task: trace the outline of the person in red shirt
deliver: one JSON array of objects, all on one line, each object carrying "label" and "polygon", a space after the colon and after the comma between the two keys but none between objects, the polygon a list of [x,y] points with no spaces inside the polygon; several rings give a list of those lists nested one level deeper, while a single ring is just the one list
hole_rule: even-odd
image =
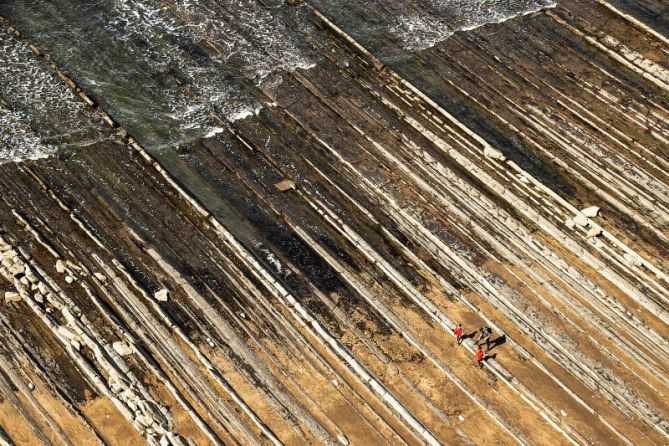
[{"label": "person in red shirt", "polygon": [[476,362],[480,369],[483,367],[483,362],[486,358],[486,355],[484,351],[480,345],[479,345],[475,353],[475,356]]},{"label": "person in red shirt", "polygon": [[462,341],[463,331],[463,330],[460,323],[459,322],[453,330],[454,335],[456,336],[457,344],[460,345]]}]

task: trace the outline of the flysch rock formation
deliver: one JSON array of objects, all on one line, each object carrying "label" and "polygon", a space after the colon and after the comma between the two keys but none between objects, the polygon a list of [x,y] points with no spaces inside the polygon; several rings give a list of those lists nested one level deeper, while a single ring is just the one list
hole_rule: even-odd
[{"label": "flysch rock formation", "polygon": [[[85,144],[71,144],[42,159],[0,165],[0,444],[19,445],[393,444],[662,445],[669,441],[669,174],[669,32],[666,3],[654,0],[565,0],[550,8],[455,34],[405,60],[383,61],[341,23],[309,2],[288,2],[303,13],[313,64],[247,84],[261,107],[238,120],[211,107],[212,132],[171,148],[151,148],[155,137],[118,109],[119,103],[85,89],[92,81],[69,72],[67,55],[34,32],[15,9],[0,7],[3,48],[20,56],[45,85],[58,85],[60,109],[87,131]],[[474,337],[457,344],[451,331],[458,322],[468,335],[484,325],[493,328],[493,347],[481,370],[474,364]],[[214,57],[223,50],[206,27],[192,29],[193,58]],[[42,143],[66,138],[57,119],[35,123],[31,130]],[[165,69],[160,81],[199,95],[174,73]],[[21,110],[21,103],[0,88],[0,107]],[[18,154],[17,140],[6,137],[0,144]],[[212,2],[211,14],[226,6]]]}]

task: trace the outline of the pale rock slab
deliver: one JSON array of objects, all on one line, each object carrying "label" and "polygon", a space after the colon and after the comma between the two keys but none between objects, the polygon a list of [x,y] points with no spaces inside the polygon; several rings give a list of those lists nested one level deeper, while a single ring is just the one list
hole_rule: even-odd
[{"label": "pale rock slab", "polygon": [[598,216],[600,211],[600,208],[596,206],[592,206],[585,208],[580,212],[584,215],[589,218],[593,218]]},{"label": "pale rock slab", "polygon": [[595,237],[596,237],[602,234],[602,229],[598,227],[593,227],[587,232],[586,237],[590,238]]},{"label": "pale rock slab", "polygon": [[284,180],[274,185],[279,191],[284,192],[288,191],[289,190],[294,190],[296,186],[294,181],[290,180]]},{"label": "pale rock slab", "polygon": [[5,292],[5,302],[9,303],[12,302],[19,302],[23,299],[21,297],[18,293],[7,291],[9,292]]},{"label": "pale rock slab", "polygon": [[121,356],[127,356],[132,354],[133,352],[132,348],[126,343],[121,341],[115,341],[117,342],[113,342],[112,346],[115,351]]},{"label": "pale rock slab", "polygon": [[501,161],[505,161],[507,159],[502,152],[490,146],[486,145],[484,149],[484,155],[489,158]]},{"label": "pale rock slab", "polygon": [[169,290],[165,289],[161,289],[154,294],[154,296],[157,301],[164,302],[168,301],[170,294]]},{"label": "pale rock slab", "polygon": [[573,219],[572,219],[575,224],[581,227],[585,227],[588,226],[589,222],[587,217],[583,214],[579,212],[577,213],[576,213]]}]

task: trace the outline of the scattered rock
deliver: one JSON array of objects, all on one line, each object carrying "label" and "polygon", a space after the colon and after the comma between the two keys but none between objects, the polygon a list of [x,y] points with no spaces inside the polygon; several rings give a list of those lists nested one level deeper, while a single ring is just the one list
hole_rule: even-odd
[{"label": "scattered rock", "polygon": [[38,281],[31,268],[27,266],[25,269],[25,275],[28,281],[32,283],[36,283]]},{"label": "scattered rock", "polygon": [[[139,396],[137,394],[133,389],[129,388],[127,388],[120,393],[120,396],[126,401],[131,401],[135,402],[135,401],[139,400]],[[136,403],[135,405],[137,407],[138,407]]]},{"label": "scattered rock", "polygon": [[49,292],[46,294],[46,298],[49,303],[56,308],[61,308],[62,305],[60,304],[53,293]]},{"label": "scattered rock", "polygon": [[95,274],[94,272],[94,277],[101,282],[104,283],[107,281],[107,277],[104,275],[98,272],[96,272]]},{"label": "scattered rock", "polygon": [[37,292],[34,296],[35,301],[41,304],[44,303],[44,296],[42,293],[38,292]]},{"label": "scattered rock", "polygon": [[563,410],[561,408],[560,413],[563,417],[567,416],[567,413]]},{"label": "scattered rock", "polygon": [[9,303],[12,302],[19,302],[23,299],[21,297],[18,293],[7,291],[9,292],[5,292],[5,302]]},{"label": "scattered rock", "polygon": [[141,428],[145,429],[150,426],[153,422],[154,420],[148,415],[143,414],[139,411],[137,411],[135,420],[141,427]]},{"label": "scattered rock", "polygon": [[586,208],[582,210],[581,211],[582,214],[589,218],[592,218],[597,217],[600,211],[600,208],[595,206],[591,206]]},{"label": "scattered rock", "polygon": [[505,161],[507,159],[502,152],[488,145],[486,145],[484,149],[484,155],[489,158],[501,161]]},{"label": "scattered rock", "polygon": [[0,259],[5,260],[10,260],[14,258],[17,254],[13,249],[8,249],[10,250],[5,251],[0,255]]},{"label": "scattered rock", "polygon": [[71,341],[77,341],[79,338],[78,334],[75,331],[69,327],[64,325],[60,325],[57,329],[58,333],[63,337]]},{"label": "scattered rock", "polygon": [[75,270],[80,272],[83,271],[81,267],[75,264],[68,260],[67,262],[66,260],[67,267]]},{"label": "scattered rock", "polygon": [[35,385],[31,382],[29,382],[27,386],[28,386],[28,387],[32,392],[35,388]]},{"label": "scattered rock", "polygon": [[593,227],[587,232],[586,237],[591,238],[596,237],[602,234],[602,229],[598,227]]},{"label": "scattered rock", "polygon": [[170,295],[169,290],[165,289],[161,289],[154,294],[155,299],[159,301],[164,302],[168,301]]},{"label": "scattered rock", "polygon": [[56,265],[55,265],[57,273],[61,274],[65,273],[65,264],[61,259],[57,260]]},{"label": "scattered rock", "polygon": [[15,264],[10,270],[11,274],[15,277],[21,276],[25,274],[25,268],[23,265],[19,264]]},{"label": "scattered rock", "polygon": [[628,253],[624,253],[624,260],[626,264],[630,267],[638,267],[642,266],[642,262],[638,257]]},{"label": "scattered rock", "polygon": [[464,416],[460,415],[458,415],[458,419],[460,422],[464,422],[465,419]]},{"label": "scattered rock", "polygon": [[342,434],[341,434],[337,436],[337,439],[339,443],[345,446],[349,444],[349,442],[347,438]]},{"label": "scattered rock", "polygon": [[279,191],[284,192],[285,192],[289,190],[294,190],[296,185],[294,181],[290,180],[284,180],[274,185]]},{"label": "scattered rock", "polygon": [[113,342],[112,346],[115,351],[121,356],[127,356],[132,354],[133,352],[132,348],[126,343],[121,341],[115,341],[117,342]]},{"label": "scattered rock", "polygon": [[588,226],[589,222],[587,217],[583,214],[579,212],[577,212],[573,218],[573,222],[577,225],[581,227],[585,227]]},{"label": "scattered rock", "polygon": [[65,277],[65,281],[69,284],[72,284],[74,282],[74,278],[73,277],[68,275],[68,276]]}]

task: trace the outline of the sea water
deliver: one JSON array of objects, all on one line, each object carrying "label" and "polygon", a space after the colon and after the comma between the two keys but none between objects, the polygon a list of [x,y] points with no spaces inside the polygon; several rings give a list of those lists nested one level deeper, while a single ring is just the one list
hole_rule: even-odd
[{"label": "sea water", "polygon": [[[217,115],[232,121],[249,117],[266,105],[256,86],[263,83],[281,84],[282,73],[298,69],[308,69],[321,58],[307,43],[318,31],[309,23],[310,6],[318,9],[382,58],[396,61],[436,44],[456,32],[503,20],[554,5],[550,0],[420,0],[411,2],[358,0],[312,0],[296,7],[277,0],[262,2],[253,0],[0,0],[0,14],[16,25],[106,110],[150,150],[164,150],[214,135],[222,129],[212,116]],[[51,154],[61,146],[84,145],[96,141],[89,119],[83,116],[82,105],[26,48],[7,35],[3,35],[0,57],[0,162],[39,158]]]}]

